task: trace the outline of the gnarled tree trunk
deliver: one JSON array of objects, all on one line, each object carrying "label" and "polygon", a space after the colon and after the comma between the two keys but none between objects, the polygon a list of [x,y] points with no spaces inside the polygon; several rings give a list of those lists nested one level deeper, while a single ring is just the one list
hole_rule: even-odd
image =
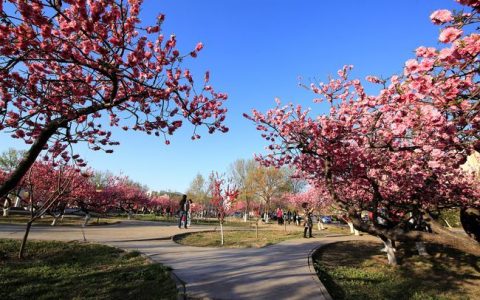
[{"label": "gnarled tree trunk", "polygon": [[392,241],[392,240],[385,238],[381,238],[383,243],[384,243],[385,247],[382,251],[386,252],[388,261],[389,264],[395,266],[397,265],[397,261],[395,253],[396,251],[394,244]]},{"label": "gnarled tree trunk", "polygon": [[460,211],[460,218],[462,225],[463,228],[468,235],[475,240],[480,243],[480,209],[474,208],[462,208]]},{"label": "gnarled tree trunk", "polygon": [[408,241],[420,241],[446,245],[451,247],[480,257],[480,244],[466,236],[451,231],[445,228],[428,215],[425,220],[431,227],[432,231],[431,233],[423,231],[407,230],[400,226],[396,226],[391,228],[376,226],[370,223],[366,223],[362,221],[360,216],[354,211],[350,209],[349,216],[355,228],[363,232],[395,241],[399,241],[403,242]]},{"label": "gnarled tree trunk", "polygon": [[350,229],[350,233],[356,235],[354,236],[358,236],[360,235],[358,230],[354,227],[353,223],[349,221],[350,222],[347,222],[348,225]]}]

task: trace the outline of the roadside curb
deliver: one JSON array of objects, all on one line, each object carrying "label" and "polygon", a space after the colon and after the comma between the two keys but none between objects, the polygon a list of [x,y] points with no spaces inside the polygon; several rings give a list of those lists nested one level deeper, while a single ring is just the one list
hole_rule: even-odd
[{"label": "roadside curb", "polygon": [[332,241],[334,242],[325,242],[311,249],[307,256],[307,259],[308,267],[315,283],[319,286],[321,294],[325,298],[323,299],[332,300],[331,296],[328,292],[326,288],[323,283],[318,276],[315,269],[313,265],[313,260],[312,258],[313,254],[321,248],[327,245],[336,242]]}]

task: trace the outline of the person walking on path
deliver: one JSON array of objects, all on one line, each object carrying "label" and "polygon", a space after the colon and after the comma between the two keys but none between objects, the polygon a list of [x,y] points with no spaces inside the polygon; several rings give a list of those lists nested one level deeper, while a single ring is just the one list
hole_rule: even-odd
[{"label": "person walking on path", "polygon": [[185,195],[183,195],[181,200],[179,204],[179,223],[178,227],[181,228],[182,226],[183,225],[186,230],[187,228],[187,207],[188,203],[186,198],[188,197]]},{"label": "person walking on path", "polygon": [[302,207],[304,210],[304,238],[307,238],[307,230],[309,234],[308,238],[309,237],[310,238],[314,237],[312,235],[312,231],[313,223],[312,216],[313,208],[309,208],[307,202],[303,202],[305,203],[302,203]]},{"label": "person walking on path", "polygon": [[191,226],[192,214],[192,204],[193,202],[190,198],[187,202],[187,226],[189,227]]}]

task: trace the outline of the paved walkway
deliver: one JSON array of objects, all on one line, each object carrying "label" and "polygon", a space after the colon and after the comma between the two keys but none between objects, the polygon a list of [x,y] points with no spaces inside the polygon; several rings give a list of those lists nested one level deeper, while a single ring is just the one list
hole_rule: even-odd
[{"label": "paved walkway", "polygon": [[[309,262],[312,251],[325,244],[360,237],[346,236],[291,240],[259,249],[226,249],[182,246],[170,240],[171,236],[187,231],[173,225],[148,222],[131,221],[113,225],[84,228],[87,241],[106,244],[128,250],[138,250],[155,261],[171,267],[174,273],[186,287],[186,292],[189,297],[203,299],[331,299],[325,288],[318,278]],[[33,239],[70,241],[74,240],[83,241],[82,229],[77,227],[66,227],[33,226],[29,238]],[[0,238],[22,238],[24,226],[0,224]],[[207,230],[214,228],[207,226],[192,226],[187,232]]]}]

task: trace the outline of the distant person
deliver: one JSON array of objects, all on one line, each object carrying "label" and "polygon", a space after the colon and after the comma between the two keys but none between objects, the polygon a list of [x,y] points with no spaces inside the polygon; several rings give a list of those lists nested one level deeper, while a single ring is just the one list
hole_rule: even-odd
[{"label": "distant person", "polygon": [[187,203],[188,204],[187,207],[187,227],[190,227],[191,226],[192,212],[192,204],[193,202],[190,198]]},{"label": "distant person", "polygon": [[278,225],[282,225],[283,223],[283,212],[281,208],[277,208],[276,216],[277,218]]},{"label": "distant person", "polygon": [[288,224],[290,224],[292,219],[292,213],[290,209],[287,211],[286,217],[287,215],[286,219],[288,222]]},{"label": "distant person", "polygon": [[183,225],[186,230],[187,226],[187,196],[185,195],[183,195],[181,200],[179,204],[179,223],[178,227],[181,228]]},{"label": "distant person", "polygon": [[296,210],[294,210],[292,214],[293,219],[293,223],[298,226],[298,221],[297,219],[298,215]]},{"label": "distant person", "polygon": [[309,235],[308,237],[311,238],[313,237],[312,234],[313,221],[312,218],[313,208],[309,208],[307,202],[303,202],[305,203],[302,203],[302,207],[304,210],[304,238],[307,238],[307,232],[308,230]]}]

